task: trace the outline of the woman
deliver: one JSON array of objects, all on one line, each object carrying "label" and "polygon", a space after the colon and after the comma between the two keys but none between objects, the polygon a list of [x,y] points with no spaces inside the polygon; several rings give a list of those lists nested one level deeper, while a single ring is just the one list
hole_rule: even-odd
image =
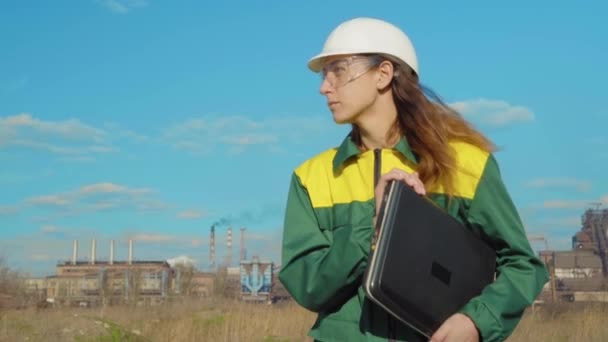
[{"label": "woman", "polygon": [[531,249],[519,216],[501,179],[492,143],[468,124],[461,116],[432,95],[427,96],[420,83],[416,54],[410,40],[401,30],[389,23],[372,18],[358,18],[341,23],[328,37],[323,52],[309,61],[308,68],[323,75],[320,91],[325,97],[336,124],[352,124],[352,130],[339,147],[330,149],[302,163],[293,173],[286,207],[280,280],[298,304],[319,314],[308,336],[320,341],[417,341],[425,339],[367,299],[360,283],[367,264],[375,219],[384,188],[389,180],[403,180],[422,195],[426,195],[492,245],[497,251],[497,278],[482,293],[445,321],[432,337],[432,341],[502,341],[510,335],[520,320],[524,310],[537,296],[548,279],[546,269]]}]

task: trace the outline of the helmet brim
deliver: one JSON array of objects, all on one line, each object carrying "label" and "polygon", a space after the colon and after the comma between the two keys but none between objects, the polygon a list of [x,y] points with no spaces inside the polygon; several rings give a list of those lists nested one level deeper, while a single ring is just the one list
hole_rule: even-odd
[{"label": "helmet brim", "polygon": [[323,67],[323,62],[325,58],[335,56],[342,56],[367,54],[382,53],[378,51],[363,51],[359,50],[355,51],[349,51],[345,50],[343,51],[333,51],[329,52],[321,53],[309,59],[307,63],[308,68],[312,71],[316,73],[320,72]]}]

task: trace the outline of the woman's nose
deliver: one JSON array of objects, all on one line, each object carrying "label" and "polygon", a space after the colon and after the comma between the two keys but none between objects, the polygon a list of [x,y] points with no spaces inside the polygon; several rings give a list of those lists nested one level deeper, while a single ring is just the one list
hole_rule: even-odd
[{"label": "woman's nose", "polygon": [[333,88],[327,78],[323,78],[321,85],[319,90],[322,95],[327,95]]}]

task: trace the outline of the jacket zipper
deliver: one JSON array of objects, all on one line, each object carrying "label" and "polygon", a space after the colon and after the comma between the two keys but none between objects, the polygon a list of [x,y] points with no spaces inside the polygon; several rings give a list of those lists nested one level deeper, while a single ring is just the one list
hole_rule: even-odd
[{"label": "jacket zipper", "polygon": [[[377,148],[374,151],[374,192],[379,180],[381,174],[381,170],[382,158],[381,149]],[[394,321],[391,315],[387,313],[388,323],[388,333],[389,341],[395,341]]]},{"label": "jacket zipper", "polygon": [[374,151],[374,191],[378,183],[380,177],[381,167],[381,149],[376,148]]}]

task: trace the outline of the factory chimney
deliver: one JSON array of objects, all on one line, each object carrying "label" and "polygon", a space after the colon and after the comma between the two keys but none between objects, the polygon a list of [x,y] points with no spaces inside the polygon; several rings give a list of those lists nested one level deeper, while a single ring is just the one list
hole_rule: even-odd
[{"label": "factory chimney", "polygon": [[94,239],[92,240],[91,253],[91,257],[90,264],[93,265],[95,264],[96,254],[96,240]]},{"label": "factory chimney", "polygon": [[240,261],[242,261],[246,260],[245,238],[245,227],[242,227],[240,230]]},{"label": "factory chimney", "polygon": [[77,261],[78,246],[78,242],[79,241],[75,240],[73,242],[73,250],[72,261],[72,265],[76,265]]},{"label": "factory chimney", "polygon": [[110,242],[110,253],[109,264],[112,265],[114,264],[114,250],[115,242],[116,241],[112,240]]},{"label": "factory chimney", "polygon": [[129,247],[128,260],[128,264],[131,265],[133,261],[133,239],[129,239]]},{"label": "factory chimney", "polygon": [[232,265],[232,227],[229,226],[227,232],[227,267],[231,267]]},{"label": "factory chimney", "polygon": [[211,271],[215,271],[215,225],[211,225],[210,240],[210,265]]}]

